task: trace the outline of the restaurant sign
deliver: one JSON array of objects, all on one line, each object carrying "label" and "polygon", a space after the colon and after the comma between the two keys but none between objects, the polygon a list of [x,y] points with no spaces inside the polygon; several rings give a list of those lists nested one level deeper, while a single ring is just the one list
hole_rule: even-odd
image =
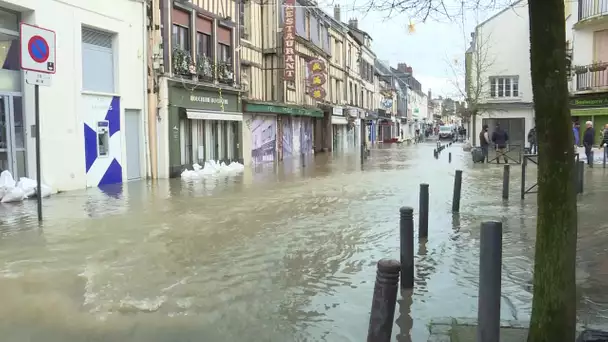
[{"label": "restaurant sign", "polygon": [[296,69],[296,63],[295,42],[296,44],[295,27],[296,22],[295,13],[295,8],[296,0],[284,0],[284,18],[285,18],[283,30],[284,60],[284,79],[287,81],[295,81]]},{"label": "restaurant sign", "polygon": [[308,84],[309,94],[313,99],[318,100],[323,100],[326,96],[326,92],[323,86],[327,83],[327,72],[326,65],[324,61],[320,59],[312,59],[308,64]]}]

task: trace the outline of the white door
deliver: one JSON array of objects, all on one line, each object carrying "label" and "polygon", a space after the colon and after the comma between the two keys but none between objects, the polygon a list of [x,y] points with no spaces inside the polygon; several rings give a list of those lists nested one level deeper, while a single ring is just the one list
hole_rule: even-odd
[{"label": "white door", "polygon": [[127,169],[127,180],[141,179],[141,137],[142,139],[141,130],[141,115],[139,110],[125,109],[125,124],[126,128],[125,135],[126,139]]}]

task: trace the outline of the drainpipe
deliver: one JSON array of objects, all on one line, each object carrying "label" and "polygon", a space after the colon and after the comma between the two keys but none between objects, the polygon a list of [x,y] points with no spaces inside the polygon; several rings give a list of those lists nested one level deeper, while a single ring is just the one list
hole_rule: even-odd
[{"label": "drainpipe", "polygon": [[[146,29],[142,30],[142,43],[145,44],[145,48],[143,50],[143,59],[144,63],[142,63],[143,75],[147,75],[148,71],[149,59],[150,54],[149,52],[148,33],[148,29],[146,23],[148,23],[147,9],[148,4],[142,1],[142,19]],[[142,112],[143,125],[145,134],[143,134],[144,144],[145,148],[146,172],[146,179],[150,176],[149,170],[151,169],[150,164],[150,151],[149,147],[150,141],[147,127],[149,119],[147,115],[149,111],[149,100],[145,99],[143,106],[143,114]],[[143,89],[148,89],[148,77],[146,76],[142,78],[143,85]]]},{"label": "drainpipe", "polygon": [[152,17],[148,28],[149,32],[148,43],[148,68],[147,76],[148,86],[147,90],[148,98],[148,132],[150,163],[150,174],[152,179],[158,179],[158,151],[157,146],[158,142],[157,137],[157,122],[158,94],[156,72],[154,64],[155,56],[154,52],[158,46],[158,37],[160,25],[160,9],[159,0],[151,0],[151,9]]}]

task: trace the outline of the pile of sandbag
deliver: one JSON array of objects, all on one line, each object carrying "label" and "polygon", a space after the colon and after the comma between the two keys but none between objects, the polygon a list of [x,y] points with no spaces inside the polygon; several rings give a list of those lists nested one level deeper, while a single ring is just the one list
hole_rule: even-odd
[{"label": "pile of sandbag", "polygon": [[43,197],[48,197],[52,194],[52,190],[49,186],[42,184],[40,194],[38,193],[36,181],[22,176],[17,183],[10,172],[5,170],[0,175],[0,202],[2,203],[19,202],[39,195]]},{"label": "pile of sandbag", "polygon": [[223,162],[219,163],[213,160],[205,162],[204,167],[197,163],[193,164],[193,170],[184,170],[181,174],[181,178],[184,180],[192,180],[203,179],[208,177],[227,176],[231,176],[239,174],[244,171],[244,165],[240,163],[236,162],[232,162],[228,165]]}]

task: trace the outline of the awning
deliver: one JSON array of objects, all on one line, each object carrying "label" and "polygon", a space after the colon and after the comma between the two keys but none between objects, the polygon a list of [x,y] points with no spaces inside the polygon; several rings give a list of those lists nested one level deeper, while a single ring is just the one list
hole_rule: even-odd
[{"label": "awning", "polygon": [[332,116],[331,119],[331,123],[334,124],[343,125],[347,125],[348,123],[348,119],[342,116]]},{"label": "awning", "polygon": [[230,112],[221,112],[205,111],[191,110],[187,110],[187,118],[195,120],[208,120],[231,121],[242,121],[243,119],[242,113]]}]

